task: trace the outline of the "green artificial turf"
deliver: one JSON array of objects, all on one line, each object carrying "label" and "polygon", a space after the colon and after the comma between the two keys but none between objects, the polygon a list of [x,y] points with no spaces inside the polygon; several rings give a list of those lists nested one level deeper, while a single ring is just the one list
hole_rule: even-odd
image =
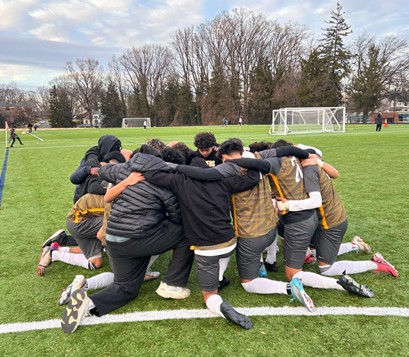
[{"label": "green artificial turf", "polygon": [[[91,276],[109,270],[108,259],[102,269],[90,271],[58,262],[48,267],[43,277],[38,277],[36,269],[43,241],[56,230],[65,226],[65,218],[72,205],[74,187],[69,180],[70,175],[77,167],[86,150],[97,143],[99,137],[108,133],[119,136],[124,148],[132,150],[151,138],[159,138],[166,142],[173,140],[183,141],[193,148],[193,137],[199,131],[212,131],[219,143],[231,137],[240,137],[246,146],[255,141],[273,141],[278,138],[268,134],[268,126],[246,126],[176,127],[162,128],[41,130],[35,133],[43,142],[30,135],[20,135],[24,143],[10,148],[0,213],[0,324],[47,320],[59,318],[64,308],[57,305],[57,299],[62,289],[71,282],[76,274]],[[247,331],[231,325],[221,318],[125,323],[79,327],[73,335],[67,335],[58,329],[4,334],[0,335],[0,356],[283,356],[354,355],[405,356],[409,350],[408,317],[328,316],[254,316],[254,329]],[[342,175],[333,182],[347,209],[349,226],[345,241],[350,241],[354,235],[359,235],[372,246],[374,252],[380,251],[400,272],[399,278],[369,272],[353,276],[356,280],[371,287],[377,296],[373,299],[359,298],[340,291],[305,288],[318,307],[409,307],[408,265],[409,249],[406,241],[409,231],[408,169],[409,165],[409,125],[390,125],[378,133],[373,125],[347,126],[346,134],[315,134],[286,136],[289,141],[318,147],[324,152],[324,159],[336,167]],[[113,313],[158,310],[204,308],[194,268],[189,283],[192,295],[184,301],[167,301],[154,294],[160,280],[144,284],[137,299]],[[241,287],[233,258],[226,273],[233,282],[220,294],[235,307],[268,307],[299,306],[296,302],[290,303],[288,296],[247,294]],[[164,274],[170,254],[164,254],[152,267]],[[362,260],[371,258],[371,254],[349,253],[339,258],[343,260]],[[278,252],[279,274],[269,274],[270,278],[284,281],[282,251]],[[0,151],[0,163],[4,161],[6,151],[4,141]],[[305,267],[307,271],[319,272],[315,265]]]}]

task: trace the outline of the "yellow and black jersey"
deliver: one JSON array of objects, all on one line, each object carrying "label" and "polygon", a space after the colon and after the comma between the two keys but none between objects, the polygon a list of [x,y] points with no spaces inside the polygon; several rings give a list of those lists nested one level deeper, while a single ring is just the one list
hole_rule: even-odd
[{"label": "yellow and black jersey", "polygon": [[250,238],[263,236],[273,229],[278,224],[278,215],[274,207],[271,197],[271,190],[268,178],[265,175],[258,185],[249,190],[240,192],[233,195],[233,209],[234,227],[237,235],[241,238]]},{"label": "yellow and black jersey", "polygon": [[104,196],[102,195],[90,194],[86,194],[79,199],[74,205],[66,217],[71,220],[75,223],[78,223],[88,218],[99,216],[103,216],[105,211],[104,206]]},{"label": "yellow and black jersey", "polygon": [[340,224],[347,219],[347,215],[345,209],[341,200],[334,187],[332,180],[324,170],[320,169],[320,187],[322,199],[322,206],[318,210],[319,224],[325,229],[331,228]]}]

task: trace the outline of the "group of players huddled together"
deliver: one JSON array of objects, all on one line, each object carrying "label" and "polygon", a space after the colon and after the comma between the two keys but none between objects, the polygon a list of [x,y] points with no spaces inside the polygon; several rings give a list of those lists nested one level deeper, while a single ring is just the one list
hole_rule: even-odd
[{"label": "group of players huddled together", "polygon": [[[210,311],[245,329],[252,329],[252,321],[234,308],[218,294],[231,281],[224,275],[231,256],[235,251],[240,282],[245,292],[259,294],[283,294],[297,300],[311,312],[316,310],[314,303],[303,288],[308,287],[339,290],[369,298],[374,297],[374,292],[366,286],[356,282],[349,275],[369,271],[382,272],[397,277],[397,270],[378,253],[365,261],[337,261],[337,256],[353,251],[371,252],[371,247],[357,235],[348,243],[342,243],[348,224],[344,206],[331,181],[339,176],[337,169],[324,161],[320,149],[300,144],[294,145],[283,140],[273,142],[256,142],[245,148],[239,138],[229,139],[219,145],[211,132],[201,132],[194,137],[195,152],[183,143],[174,141],[166,145],[159,139],[152,139],[134,151],[123,150],[119,139],[109,134],[101,137],[96,146],[90,148],[71,177],[71,182],[76,185],[73,206],[65,219],[69,235],[61,228],[44,242],[37,272],[41,277],[52,262],[59,261],[92,270],[102,266],[104,251],[108,256],[112,271],[86,278],[79,274],[59,297],[59,305],[69,304],[61,317],[61,325],[64,332],[73,333],[86,315],[102,316],[130,302],[137,296],[143,282],[158,278],[161,273],[151,271],[151,266],[160,254],[172,251],[167,271],[156,292],[161,297],[171,299],[183,299],[191,295],[187,285],[193,261],[196,261],[198,278],[204,301]],[[267,272],[277,272],[276,254],[278,249],[276,236],[282,239],[285,276],[289,282],[268,279]],[[313,261],[317,262],[319,273],[302,271],[303,265]],[[87,290],[99,289],[88,297]]]}]

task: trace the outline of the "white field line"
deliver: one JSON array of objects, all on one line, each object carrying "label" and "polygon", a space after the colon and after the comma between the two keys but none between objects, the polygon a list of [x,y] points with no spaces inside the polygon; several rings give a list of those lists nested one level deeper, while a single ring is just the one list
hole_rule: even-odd
[{"label": "white field line", "polygon": [[[389,308],[375,307],[319,307],[315,313],[308,312],[304,307],[282,307],[278,308],[266,307],[256,307],[254,308],[237,308],[238,311],[248,316],[318,316],[331,315],[346,316],[350,315],[383,316],[409,317],[409,308],[387,307]],[[153,321],[176,319],[211,318],[219,317],[205,309],[190,310],[171,310],[155,311],[137,312],[121,314],[106,315],[102,317],[87,317],[82,321],[81,325],[93,325],[115,323]],[[0,334],[19,332],[60,328],[60,319],[54,319],[51,320],[4,324],[0,324]]]},{"label": "white field line", "polygon": [[30,135],[40,140],[41,141],[45,141],[43,139],[31,133],[29,133]]}]

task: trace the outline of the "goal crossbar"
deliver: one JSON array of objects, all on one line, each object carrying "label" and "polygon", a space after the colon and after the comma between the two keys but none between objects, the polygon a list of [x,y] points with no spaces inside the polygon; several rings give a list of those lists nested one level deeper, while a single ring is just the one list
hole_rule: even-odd
[{"label": "goal crossbar", "polygon": [[282,108],[277,110],[273,110],[272,117],[272,123],[270,127],[269,134],[274,135],[303,134],[308,133],[331,132],[345,132],[345,107],[298,107],[294,108]]},{"label": "goal crossbar", "polygon": [[149,117],[140,117],[138,118],[123,118],[122,121],[122,128],[123,128],[144,127],[146,124],[146,127],[151,127],[151,118]]}]

